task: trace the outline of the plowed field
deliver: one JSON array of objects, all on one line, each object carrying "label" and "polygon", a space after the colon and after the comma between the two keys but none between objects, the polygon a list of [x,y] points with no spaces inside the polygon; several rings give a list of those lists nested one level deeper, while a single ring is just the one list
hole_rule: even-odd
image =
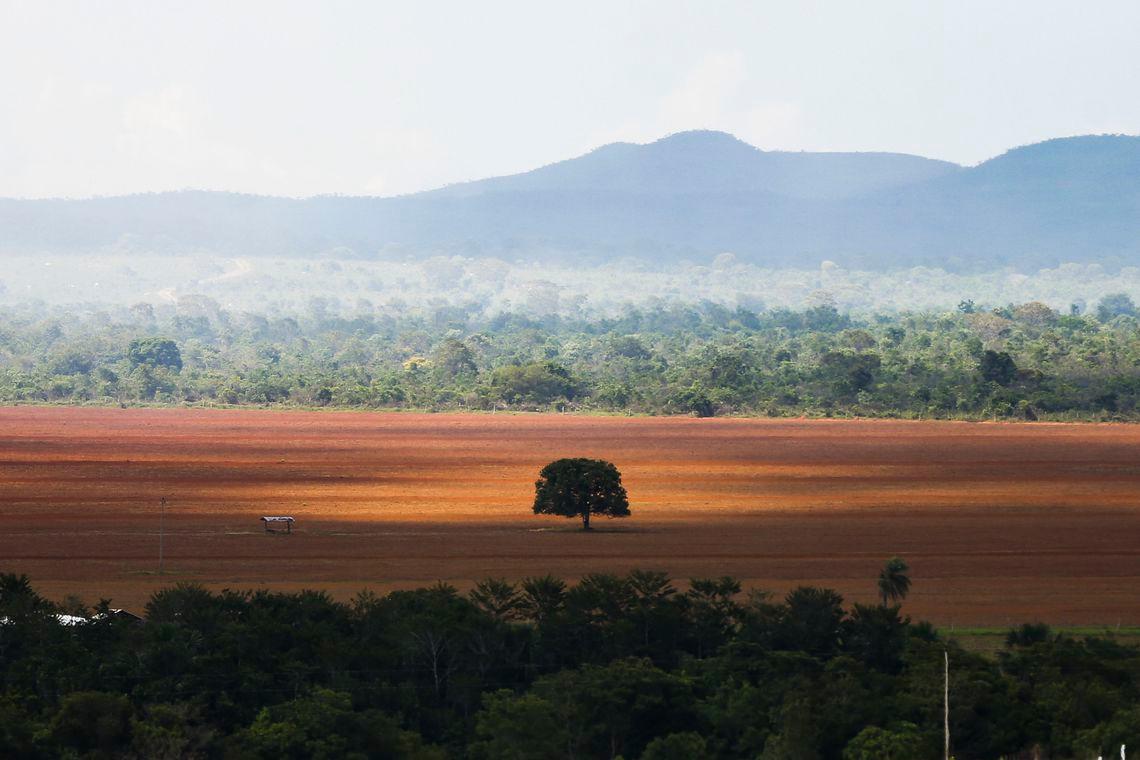
[{"label": "plowed field", "polygon": [[[829,585],[855,600],[871,600],[878,567],[896,553],[910,561],[914,586],[906,611],[945,625],[998,625],[1036,619],[1061,624],[1140,625],[1140,426],[921,422],[578,417],[553,415],[425,415],[163,409],[0,408],[0,571],[24,572],[50,598],[74,592],[89,602],[108,596],[118,605],[139,609],[153,588],[188,579],[216,587],[326,588],[338,595],[447,581],[463,587],[484,576],[520,577],[549,572],[566,577],[639,567],[668,570],[677,578],[731,574],[751,585],[780,592],[800,583]],[[586,535],[572,521],[530,515],[534,479],[543,463],[564,456],[600,457],[617,463],[630,495],[632,518],[605,522]],[[297,518],[293,535],[264,534],[257,517],[279,514]],[[166,574],[158,576],[159,499],[168,498],[164,529]]]}]

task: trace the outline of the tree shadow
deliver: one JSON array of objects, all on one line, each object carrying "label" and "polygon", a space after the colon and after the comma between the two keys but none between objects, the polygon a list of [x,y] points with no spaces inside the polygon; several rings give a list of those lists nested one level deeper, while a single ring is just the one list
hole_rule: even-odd
[{"label": "tree shadow", "polygon": [[643,526],[624,526],[620,525],[606,526],[592,526],[589,530],[585,529],[580,525],[551,526],[524,529],[528,532],[568,533],[585,535],[598,534],[628,534],[651,533],[659,532],[660,528],[655,528]]}]

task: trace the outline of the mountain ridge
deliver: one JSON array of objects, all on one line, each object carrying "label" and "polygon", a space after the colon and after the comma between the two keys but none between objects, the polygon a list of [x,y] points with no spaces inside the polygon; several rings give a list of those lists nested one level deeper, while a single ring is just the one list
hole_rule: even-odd
[{"label": "mountain ridge", "polygon": [[900,153],[874,152],[794,152],[761,150],[727,133],[706,129],[675,133],[649,143],[610,143],[577,157],[549,164],[523,173],[461,183],[425,192],[430,196],[467,196],[507,188],[515,191],[549,189],[551,179],[580,190],[604,183],[627,192],[655,193],[670,183],[682,183],[694,191],[768,191],[804,199],[842,197],[930,178],[961,169],[957,164]]},{"label": "mountain ridge", "polygon": [[1129,264],[1140,254],[1140,136],[1105,135],[1058,138],[1015,148],[972,167],[907,154],[883,152],[829,153],[764,151],[723,132],[697,130],[672,134],[647,144],[611,143],[579,156],[517,174],[459,183],[414,194],[389,197],[326,195],[301,199],[195,190],[83,199],[0,199],[0,251],[95,250],[124,246],[161,252],[312,256],[334,248],[367,257],[382,251],[411,255],[450,253],[541,259],[573,257],[599,259],[626,255],[664,262],[732,251],[745,260],[772,267],[815,266],[822,259],[873,269],[935,264],[958,269],[1007,266],[1041,268],[1066,261]]}]

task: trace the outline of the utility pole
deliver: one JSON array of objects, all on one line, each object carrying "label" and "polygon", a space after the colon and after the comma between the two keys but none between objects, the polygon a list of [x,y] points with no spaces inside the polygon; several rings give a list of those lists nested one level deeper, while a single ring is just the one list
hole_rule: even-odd
[{"label": "utility pole", "polygon": [[949,680],[948,657],[948,651],[944,649],[944,760],[950,760],[950,740],[949,717]]},{"label": "utility pole", "polygon": [[162,497],[160,501],[160,520],[159,543],[159,574],[164,574],[164,519],[166,503],[166,498]]}]

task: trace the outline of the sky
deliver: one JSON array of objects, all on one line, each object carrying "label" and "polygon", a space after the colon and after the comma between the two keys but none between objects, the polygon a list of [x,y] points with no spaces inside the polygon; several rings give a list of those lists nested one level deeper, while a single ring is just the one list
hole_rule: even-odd
[{"label": "sky", "polygon": [[894,151],[974,164],[1018,145],[1088,132],[1140,134],[1140,3],[1130,0],[1092,2],[935,0],[634,2],[579,0],[572,2],[346,2],[117,0],[105,2],[0,0],[0,197],[81,197],[192,188],[302,197],[321,194],[394,195],[534,168],[616,141],[646,142],[687,129],[723,129],[764,150]]}]

